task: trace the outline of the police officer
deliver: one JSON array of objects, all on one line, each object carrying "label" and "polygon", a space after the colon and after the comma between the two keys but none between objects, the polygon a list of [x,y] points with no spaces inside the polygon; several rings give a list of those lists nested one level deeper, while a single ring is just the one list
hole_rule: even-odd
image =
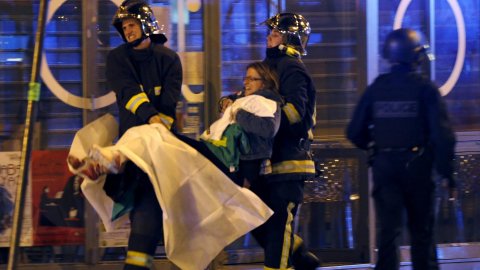
[{"label": "police officer", "polygon": [[417,270],[438,269],[435,243],[433,237],[434,211],[434,192],[435,184],[432,178],[432,166],[443,178],[448,180],[451,196],[455,194],[455,183],[453,177],[453,165],[455,138],[447,113],[446,108],[438,89],[431,81],[418,74],[416,70],[423,61],[427,60],[426,46],[422,45],[419,33],[410,29],[399,29],[388,33],[381,55],[391,63],[391,71],[378,77],[364,92],[355,110],[346,132],[349,140],[359,148],[371,151],[370,163],[373,174],[373,189],[372,196],[375,202],[376,215],[379,223],[378,238],[378,258],[375,269],[399,269],[398,242],[403,223],[403,211],[406,210],[407,224],[411,240],[411,256],[413,268]]},{"label": "police officer", "polygon": [[[107,56],[106,73],[108,87],[115,92],[119,113],[119,136],[132,127],[145,124],[160,123],[171,129],[174,124],[176,106],[179,99],[182,81],[182,68],[180,60],[177,54],[163,45],[167,40],[158,24],[150,7],[143,0],[125,0],[118,9],[113,19],[113,25],[121,36],[125,43],[112,50]],[[157,200],[152,186],[147,175],[129,161],[121,174],[108,174],[104,189],[115,201],[123,201],[133,197],[133,207],[130,213],[131,229],[128,244],[128,249],[124,269],[147,269],[151,267],[156,247],[163,234],[162,229],[162,211]]]},{"label": "police officer", "polygon": [[[319,259],[312,253],[308,251],[302,239],[293,233],[293,220],[299,204],[303,201],[304,181],[315,174],[315,169],[310,150],[310,142],[313,138],[312,130],[314,123],[315,99],[315,90],[313,82],[301,59],[301,55],[306,55],[306,47],[311,30],[309,23],[302,15],[294,13],[279,13],[263,22],[268,28],[270,32],[267,38],[267,45],[265,62],[279,75],[279,92],[285,101],[282,108],[280,128],[274,140],[273,151],[271,159],[271,173],[265,175],[265,180],[251,183],[251,190],[259,196],[274,212],[273,216],[263,225],[251,232],[264,249],[265,256],[264,263],[266,269],[288,269],[293,264],[296,270],[309,270],[314,269],[320,265]],[[236,96],[229,96],[220,100],[220,108],[225,109]]]}]

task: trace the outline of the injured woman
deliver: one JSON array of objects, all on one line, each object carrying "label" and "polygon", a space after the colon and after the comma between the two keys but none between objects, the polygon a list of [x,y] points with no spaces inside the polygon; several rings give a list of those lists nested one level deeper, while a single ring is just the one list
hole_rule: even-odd
[{"label": "injured woman", "polygon": [[[117,136],[115,119],[108,114],[87,125],[77,132],[71,147],[67,163],[72,173],[83,176],[82,190],[86,198],[96,211],[109,232],[126,221],[129,212],[135,207],[134,203],[135,199],[130,196],[123,196],[119,199],[108,195],[105,188],[107,174],[121,174],[129,162],[133,163],[147,175],[153,187],[155,196],[162,210],[163,236],[166,254],[170,261],[182,269],[203,270],[223,248],[238,238],[264,223],[273,213],[254,193],[241,186],[248,182],[249,175],[257,175],[268,170],[268,160],[271,154],[273,138],[279,127],[281,98],[278,92],[278,81],[275,74],[264,63],[256,62],[247,66],[247,74],[244,80],[245,89],[233,103],[228,106],[221,118],[214,123],[201,136],[200,142],[172,132],[162,124],[148,124],[131,128],[125,132],[115,145],[111,145]],[[253,163],[257,166],[248,166]]]}]

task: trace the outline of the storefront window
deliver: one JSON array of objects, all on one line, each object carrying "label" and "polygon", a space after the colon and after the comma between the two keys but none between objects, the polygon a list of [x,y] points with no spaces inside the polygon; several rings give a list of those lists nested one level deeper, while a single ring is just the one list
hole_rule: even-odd
[{"label": "storefront window", "polygon": [[[479,200],[478,169],[478,164],[480,149],[474,142],[479,140],[478,132],[480,128],[480,94],[478,90],[480,86],[480,44],[479,40],[480,24],[477,18],[480,8],[477,1],[472,0],[454,1],[379,1],[379,39],[381,48],[385,35],[393,29],[396,21],[403,27],[412,28],[421,32],[429,42],[436,58],[429,67],[422,69],[425,75],[430,77],[439,87],[447,105],[450,117],[457,135],[456,174],[459,190],[459,200],[454,202],[448,202],[446,190],[439,181],[436,199],[437,238],[440,243],[477,242],[480,240],[478,234],[474,228],[479,225],[479,212],[472,207]],[[381,73],[389,69],[385,60],[380,60],[379,65]],[[408,235],[404,233],[403,244],[408,245]]]}]

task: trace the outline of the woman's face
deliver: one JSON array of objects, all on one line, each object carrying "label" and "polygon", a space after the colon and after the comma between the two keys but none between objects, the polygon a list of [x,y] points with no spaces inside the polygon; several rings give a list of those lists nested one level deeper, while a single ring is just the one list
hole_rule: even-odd
[{"label": "woman's face", "polygon": [[263,80],[257,71],[253,68],[248,68],[246,74],[243,81],[245,92],[245,96],[246,96],[250,95],[263,88],[264,84],[263,85]]},{"label": "woman's face", "polygon": [[267,37],[267,48],[272,48],[277,46],[281,44],[283,40],[282,34],[277,30],[273,29],[269,34]]}]

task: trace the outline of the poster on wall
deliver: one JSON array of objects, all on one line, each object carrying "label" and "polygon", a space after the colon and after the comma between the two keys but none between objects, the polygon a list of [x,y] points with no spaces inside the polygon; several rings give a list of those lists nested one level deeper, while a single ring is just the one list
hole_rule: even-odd
[{"label": "poster on wall", "polygon": [[82,178],[71,174],[68,169],[66,161],[68,150],[46,150],[44,151],[32,151],[31,168],[31,172],[32,194],[34,239],[33,243],[35,246],[48,245],[69,245],[84,244],[85,229],[84,228],[84,198],[81,192],[80,186]]},{"label": "poster on wall", "polygon": [[107,232],[105,228],[102,223],[99,227],[99,247],[126,247],[128,244],[128,239],[130,232],[130,224],[128,221],[119,227],[111,231]]},{"label": "poster on wall", "polygon": [[196,139],[203,131],[204,94],[204,52],[179,52],[183,68],[183,83],[181,91],[182,95],[181,99],[177,105],[177,130],[185,135]]},{"label": "poster on wall", "polygon": [[[10,243],[10,238],[13,219],[13,214],[15,199],[17,183],[20,176],[20,160],[21,152],[0,152],[0,247],[8,247]],[[27,193],[25,197],[25,203],[23,220],[22,231],[20,242],[20,246],[32,246],[32,240],[31,197],[31,186],[30,183],[27,187]]]}]

